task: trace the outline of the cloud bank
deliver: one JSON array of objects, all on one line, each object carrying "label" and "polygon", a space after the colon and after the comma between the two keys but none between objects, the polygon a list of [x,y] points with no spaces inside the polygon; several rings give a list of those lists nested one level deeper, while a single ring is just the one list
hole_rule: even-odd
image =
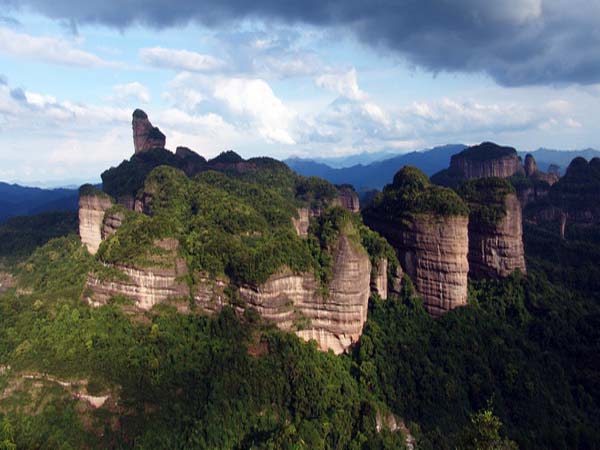
[{"label": "cloud bank", "polygon": [[272,21],[289,24],[303,24],[332,29],[333,34],[348,30],[367,45],[385,49],[415,65],[431,71],[485,72],[500,84],[509,86],[563,83],[591,84],[600,81],[600,34],[597,27],[597,19],[600,15],[600,0],[505,0],[491,1],[469,0],[400,0],[393,2],[386,0],[308,0],[301,2],[226,0],[147,0],[141,8],[138,2],[123,2],[115,0],[91,0],[84,2],[77,0],[0,0],[6,11],[33,10],[55,19],[77,24],[101,24],[123,29],[135,24],[164,28],[195,22],[211,27],[232,26],[237,21],[246,19]]}]

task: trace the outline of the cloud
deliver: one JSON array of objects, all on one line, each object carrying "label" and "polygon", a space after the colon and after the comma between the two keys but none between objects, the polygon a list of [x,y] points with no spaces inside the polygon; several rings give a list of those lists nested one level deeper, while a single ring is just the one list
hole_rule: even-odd
[{"label": "cloud", "polygon": [[[268,23],[306,24],[330,29],[337,38],[349,30],[363,42],[374,47],[383,48],[415,65],[433,71],[485,72],[502,85],[520,85],[566,83],[588,84],[600,81],[600,35],[597,31],[597,19],[600,15],[600,0],[514,0],[492,1],[468,0],[429,0],[405,2],[378,1],[366,3],[362,0],[325,0],[301,2],[274,2],[270,0],[208,0],[200,2],[192,0],[173,0],[167,4],[162,0],[148,0],[141,9],[137,3],[112,0],[91,0],[84,2],[72,0],[21,0],[18,5],[31,8],[55,19],[72,20],[78,23],[99,23],[123,29],[136,23],[157,28],[177,26],[192,21],[213,27],[231,27],[234,21],[261,19]],[[17,2],[0,0],[7,10]]]},{"label": "cloud", "polygon": [[152,66],[171,69],[178,71],[203,72],[213,72],[224,67],[225,63],[222,61],[209,55],[204,55],[193,51],[172,49],[157,47],[152,48],[145,48],[140,50],[139,55],[140,59],[145,63]]},{"label": "cloud", "polygon": [[126,84],[116,85],[112,87],[114,94],[108,98],[111,101],[121,104],[131,102],[131,101],[143,103],[150,103],[150,94],[147,88],[137,81]]},{"label": "cloud", "polygon": [[0,53],[31,59],[48,63],[80,67],[91,67],[116,66],[117,64],[112,62],[106,61],[91,53],[75,48],[65,40],[52,37],[39,37],[13,31],[6,28],[0,28]]},{"label": "cloud", "polygon": [[355,100],[360,100],[366,98],[366,94],[360,90],[358,86],[356,70],[353,68],[345,74],[325,74],[316,78],[315,82],[317,86],[324,88],[337,93],[347,98]]},{"label": "cloud", "polygon": [[296,120],[296,112],[284,104],[276,95],[268,83],[262,79],[220,76],[207,76],[188,73],[177,74],[170,84],[170,90],[162,96],[179,108],[186,108],[190,113],[199,114],[213,113],[221,117],[240,131],[256,134],[268,142],[291,145],[295,143],[293,128]]}]

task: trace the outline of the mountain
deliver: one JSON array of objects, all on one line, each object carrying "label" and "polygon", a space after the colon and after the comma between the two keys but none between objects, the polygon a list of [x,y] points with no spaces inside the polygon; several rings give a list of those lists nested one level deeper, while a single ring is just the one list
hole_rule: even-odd
[{"label": "mountain", "polygon": [[[361,164],[364,165],[398,156],[397,150],[381,150],[383,151],[371,152],[364,152],[355,154],[333,157],[321,157],[311,158],[310,160],[314,162],[326,165],[332,168],[343,168]],[[304,158],[292,156],[288,159],[303,160]]]},{"label": "mountain", "polygon": [[520,156],[524,157],[527,153],[531,153],[535,157],[538,167],[543,171],[548,171],[548,167],[552,164],[559,166],[562,174],[564,172],[574,158],[578,157],[582,157],[589,161],[590,160],[595,157],[600,157],[600,151],[590,148],[579,150],[561,150],[542,148],[540,148],[532,152],[518,152]]},{"label": "mountain", "polygon": [[63,210],[76,211],[78,207],[78,193],[76,189],[67,189],[63,188],[53,189],[46,189],[22,186],[15,184],[11,184],[0,182],[0,224],[11,217],[35,214],[47,211]]},{"label": "mountain", "polygon": [[451,156],[463,150],[467,146],[460,144],[452,144],[421,151],[417,151],[374,162],[367,165],[360,164],[344,168],[333,168],[325,164],[303,159],[288,159],[284,161],[288,166],[298,173],[305,176],[316,176],[321,177],[335,184],[352,184],[357,191],[365,191],[375,189],[380,189],[386,184],[391,182],[395,173],[402,167],[406,165],[415,166],[429,176],[449,166]]}]

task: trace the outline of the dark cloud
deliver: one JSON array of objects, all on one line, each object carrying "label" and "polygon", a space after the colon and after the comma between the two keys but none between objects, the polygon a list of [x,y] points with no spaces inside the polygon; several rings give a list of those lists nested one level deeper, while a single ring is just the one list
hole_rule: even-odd
[{"label": "dark cloud", "polygon": [[119,0],[0,0],[0,6],[30,8],[56,19],[72,21],[76,24],[99,23],[123,29],[133,24],[140,24],[158,28],[170,27],[194,21],[210,26],[233,26],[236,20],[248,18],[271,20],[291,24],[305,24],[332,28],[334,32],[352,31],[363,43],[390,51],[416,65],[432,71],[486,72],[502,85],[570,83],[586,84],[600,82],[600,34],[596,23],[600,13],[600,0],[499,0],[491,1],[469,0],[371,0],[308,0],[291,2],[278,0],[148,0],[144,2],[123,2]]}]

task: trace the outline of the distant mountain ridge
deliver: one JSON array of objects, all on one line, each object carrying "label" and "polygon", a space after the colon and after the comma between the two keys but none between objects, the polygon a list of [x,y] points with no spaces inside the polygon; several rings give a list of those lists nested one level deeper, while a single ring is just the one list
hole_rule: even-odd
[{"label": "distant mountain ridge", "polygon": [[11,184],[0,182],[0,223],[1,223],[12,217],[30,215],[48,211],[76,211],[78,208],[78,193],[77,189],[66,189],[62,188],[54,189],[45,189],[34,187],[27,187],[15,184]]},{"label": "distant mountain ridge", "polygon": [[[366,165],[359,164],[348,167],[337,168],[321,162],[325,159],[310,159],[290,158],[283,161],[292,169],[301,175],[322,177],[335,184],[351,184],[359,193],[375,189],[381,189],[385,184],[390,183],[394,175],[402,166],[409,165],[415,166],[429,176],[448,167],[452,156],[464,150],[467,146],[462,144],[450,144],[425,150],[412,152],[373,162]],[[594,157],[600,157],[600,151],[591,148],[580,150],[557,150],[541,148],[531,152],[519,151],[518,155],[523,159],[527,153],[533,154],[540,169],[546,172],[551,164],[558,165],[563,172],[573,159],[580,156],[588,160]]]}]

